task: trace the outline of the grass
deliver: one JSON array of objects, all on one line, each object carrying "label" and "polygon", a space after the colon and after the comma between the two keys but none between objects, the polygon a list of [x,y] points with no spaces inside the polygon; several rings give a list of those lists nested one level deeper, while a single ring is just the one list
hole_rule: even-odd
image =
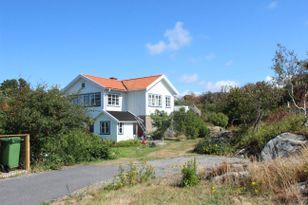
[{"label": "grass", "polygon": [[179,141],[169,140],[165,140],[165,145],[161,145],[153,147],[150,147],[146,145],[142,145],[134,147],[115,147],[111,149],[116,152],[118,155],[118,160],[124,159],[139,160],[144,160],[157,159],[173,157],[187,155],[193,155],[192,151],[197,143],[198,143],[200,139],[194,139],[190,140]]},{"label": "grass", "polygon": [[236,204],[236,201],[249,202],[253,204],[269,204],[266,197],[252,197],[248,194],[243,193],[237,189],[230,186],[217,186],[213,184],[210,184],[204,181],[197,186],[186,188],[181,188],[172,184],[170,184],[164,180],[160,180],[151,183],[141,184],[131,187],[126,187],[119,190],[109,191],[102,189],[89,191],[87,194],[82,193],[77,196],[68,197],[64,200],[53,203],[59,205],[70,204],[95,205],[104,204],[111,204],[124,205],[128,204],[141,205],[148,204],[146,205],[162,204],[185,205],[201,204],[214,205],[225,205]]}]

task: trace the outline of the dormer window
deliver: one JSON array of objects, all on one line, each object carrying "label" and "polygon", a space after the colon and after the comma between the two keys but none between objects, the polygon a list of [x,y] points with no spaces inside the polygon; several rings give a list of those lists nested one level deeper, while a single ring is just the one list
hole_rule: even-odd
[{"label": "dormer window", "polygon": [[81,88],[85,88],[85,83],[83,81],[81,84]]}]

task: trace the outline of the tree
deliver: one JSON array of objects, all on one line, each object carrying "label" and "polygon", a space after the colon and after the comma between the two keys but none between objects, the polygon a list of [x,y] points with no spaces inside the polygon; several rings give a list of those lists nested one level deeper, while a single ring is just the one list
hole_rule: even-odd
[{"label": "tree", "polygon": [[278,44],[278,47],[276,51],[275,56],[273,60],[274,64],[272,68],[276,74],[275,81],[276,79],[277,84],[281,85],[285,87],[292,102],[295,108],[296,108],[303,113],[306,119],[306,125],[308,125],[307,116],[307,109],[308,87],[308,60],[299,60],[293,50],[288,50],[282,45]]},{"label": "tree", "polygon": [[246,85],[241,88],[231,88],[229,93],[227,95],[225,102],[226,104],[224,109],[224,113],[226,113],[231,121],[231,125],[235,121],[246,124],[252,124],[255,128],[265,115],[270,111],[278,107],[280,101],[282,96],[281,89],[273,86],[265,82],[258,82],[254,84],[251,83]]},{"label": "tree", "polygon": [[0,97],[0,104],[1,105],[0,117],[4,117],[1,121],[1,125],[4,132],[8,134],[29,133],[31,136],[31,146],[32,160],[36,161],[42,159],[42,151],[47,142],[52,138],[55,139],[59,139],[64,134],[68,133],[71,129],[78,128],[83,128],[88,121],[88,119],[84,113],[84,109],[71,103],[68,98],[64,97],[59,89],[54,87],[49,89],[43,86],[39,86],[35,89],[30,89],[28,82],[18,79],[20,80],[5,80],[0,86],[0,93],[3,93]]},{"label": "tree", "polygon": [[154,114],[151,114],[152,122],[153,120],[152,125],[157,129],[154,132],[154,136],[159,138],[163,140],[164,138],[164,134],[166,130],[170,127],[171,123],[171,118],[166,112],[162,111],[160,111],[156,110]]}]

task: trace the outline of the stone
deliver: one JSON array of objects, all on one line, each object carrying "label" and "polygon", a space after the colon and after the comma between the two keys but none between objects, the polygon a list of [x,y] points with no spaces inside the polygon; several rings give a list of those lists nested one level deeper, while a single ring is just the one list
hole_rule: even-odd
[{"label": "stone", "polygon": [[214,177],[212,180],[212,181],[216,183],[223,184],[225,182],[232,182],[236,184],[238,183],[238,184],[243,180],[244,180],[249,177],[249,172],[247,171],[243,171],[239,172],[228,172],[219,176]]},{"label": "stone", "polygon": [[217,126],[210,126],[209,129],[210,133],[212,136],[216,136],[216,135],[224,130],[224,128]]},{"label": "stone", "polygon": [[288,133],[283,133],[271,140],[266,144],[261,153],[261,159],[264,160],[269,160],[274,159],[278,157],[287,157],[293,154],[298,152],[304,145],[308,143],[307,139],[303,136],[290,133],[286,132]]},{"label": "stone", "polygon": [[219,132],[216,136],[212,136],[212,141],[215,143],[230,143],[232,140],[232,138],[234,134],[233,132],[228,130],[226,130]]}]

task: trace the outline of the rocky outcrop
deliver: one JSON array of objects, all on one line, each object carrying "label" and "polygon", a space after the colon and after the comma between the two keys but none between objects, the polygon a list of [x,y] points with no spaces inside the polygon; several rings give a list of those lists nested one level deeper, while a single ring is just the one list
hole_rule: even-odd
[{"label": "rocky outcrop", "polygon": [[307,139],[303,136],[290,133],[283,133],[268,142],[263,149],[261,153],[261,159],[263,160],[267,160],[274,159],[278,157],[287,157],[293,154],[298,152],[304,145],[308,143]]}]

